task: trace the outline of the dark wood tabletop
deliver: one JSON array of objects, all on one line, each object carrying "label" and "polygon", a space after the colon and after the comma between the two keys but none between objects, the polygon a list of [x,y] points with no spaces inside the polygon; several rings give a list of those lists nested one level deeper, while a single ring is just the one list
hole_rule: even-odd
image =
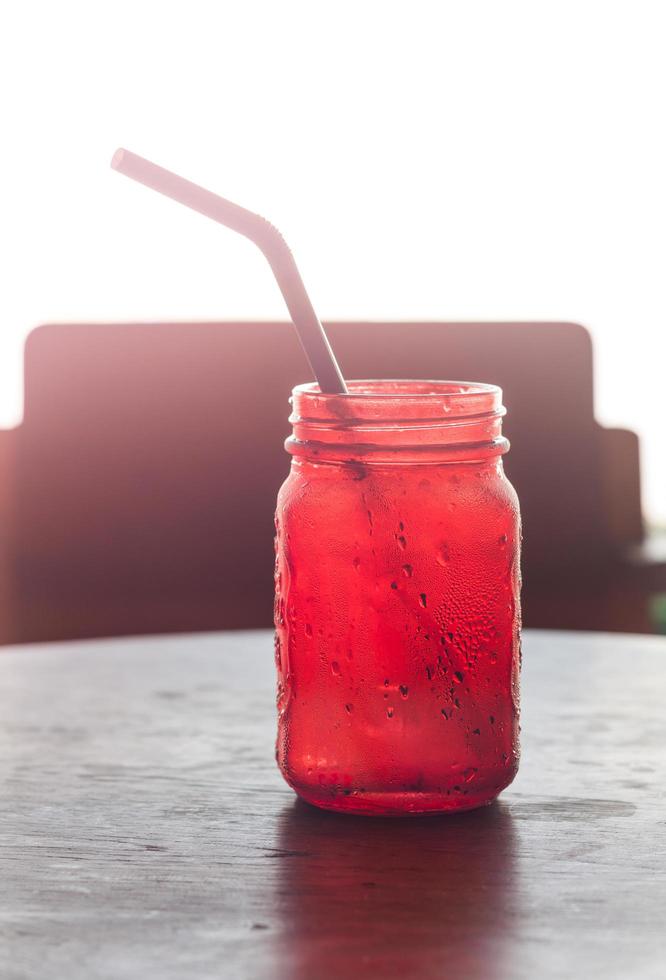
[{"label": "dark wood tabletop", "polygon": [[82,642],[5,649],[0,652],[0,976],[5,980],[158,980],[225,978],[484,978],[661,978],[666,976],[666,639],[599,634],[527,633],[523,679],[523,760],[518,778],[494,806],[459,816],[397,819],[350,817],[321,812],[299,803],[279,775],[272,755],[275,723],[272,641],[267,631]]}]

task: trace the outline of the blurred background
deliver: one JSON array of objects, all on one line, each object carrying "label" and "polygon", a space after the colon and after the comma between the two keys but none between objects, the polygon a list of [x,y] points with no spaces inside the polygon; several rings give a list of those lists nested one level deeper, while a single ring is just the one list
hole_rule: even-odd
[{"label": "blurred background", "polygon": [[[290,243],[322,320],[402,322],[404,349],[414,346],[410,373],[447,375],[451,364],[475,368],[486,323],[531,324],[533,341],[495,332],[498,374],[474,379],[504,383],[509,411],[532,421],[533,451],[559,423],[554,404],[585,406],[585,438],[570,460],[566,448],[581,435],[570,417],[552,479],[561,482],[570,509],[585,497],[588,531],[604,509],[603,528],[565,555],[545,539],[549,516],[530,480],[526,424],[512,434],[530,519],[526,547],[542,589],[525,604],[528,625],[651,630],[666,629],[666,458],[663,435],[665,181],[663,7],[657,0],[530,2],[293,2],[71,2],[50,5],[27,0],[0,15],[3,153],[1,160],[0,420],[2,639],[19,639],[263,623],[268,580],[260,587],[261,604],[239,618],[215,613],[215,595],[227,589],[224,567],[192,546],[193,512],[208,514],[197,533],[222,543],[234,529],[214,523],[214,494],[228,512],[244,495],[230,489],[230,466],[243,457],[243,443],[212,441],[186,491],[165,476],[191,467],[193,412],[229,413],[248,392],[229,378],[268,382],[274,335],[288,350],[278,385],[254,419],[255,429],[279,443],[286,430],[286,391],[309,376],[307,366],[280,328],[265,337],[259,322],[285,320],[284,305],[264,260],[251,244],[110,172],[110,154],[121,144],[271,218]],[[173,612],[185,581],[212,587],[206,610]],[[196,403],[187,395],[209,364],[217,365],[206,384],[226,390],[227,401]],[[165,429],[188,422],[147,476],[146,447]],[[145,324],[227,321],[234,329],[170,334]],[[29,332],[40,324],[135,324],[137,329],[56,327],[37,332],[28,345],[24,418],[24,345]],[[420,322],[479,324],[477,334],[422,332],[411,328]],[[536,385],[549,363],[555,372],[544,419]],[[226,460],[218,482],[202,489],[213,452]],[[140,484],[155,536],[150,541],[135,505]],[[171,554],[164,533],[176,521],[187,530]],[[408,363],[396,334],[386,371]],[[168,565],[170,553],[182,576],[156,577],[155,562]],[[93,609],[101,593],[114,594],[114,612]],[[135,552],[122,544],[133,512]],[[95,534],[82,517],[86,508],[100,514]],[[554,336],[546,322],[583,325]],[[281,428],[261,425],[269,411],[280,414]],[[139,433],[122,448],[117,427]],[[377,339],[367,333],[358,370]],[[239,321],[259,325],[246,342]],[[618,432],[610,448],[594,432]],[[240,480],[265,480],[254,466]],[[356,373],[352,347],[342,368]],[[248,520],[265,511],[258,496]],[[227,593],[229,608],[239,609],[239,596]],[[173,503],[156,506],[169,486]],[[566,379],[577,377],[573,403]],[[257,435],[256,454],[269,446]]]}]

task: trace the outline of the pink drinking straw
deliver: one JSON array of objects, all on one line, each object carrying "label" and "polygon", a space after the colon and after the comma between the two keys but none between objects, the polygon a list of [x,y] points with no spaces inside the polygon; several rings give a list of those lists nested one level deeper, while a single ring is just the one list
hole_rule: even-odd
[{"label": "pink drinking straw", "polygon": [[301,343],[322,392],[347,394],[347,388],[321,323],[314,310],[289,247],[278,230],[264,218],[201,187],[121,147],[114,153],[111,163],[113,169],[244,235],[256,244],[268,261],[284,298]]}]

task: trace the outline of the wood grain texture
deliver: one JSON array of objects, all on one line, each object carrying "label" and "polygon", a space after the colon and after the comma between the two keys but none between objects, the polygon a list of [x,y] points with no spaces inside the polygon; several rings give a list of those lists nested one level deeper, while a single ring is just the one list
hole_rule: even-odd
[{"label": "wood grain texture", "polygon": [[486,980],[563,977],[654,978],[666,976],[666,713],[666,640],[645,637],[535,633],[526,636],[524,668],[523,761],[518,779],[492,808],[456,817],[387,820],[336,816],[298,803],[275,769],[272,640],[267,631],[73,643],[5,650],[0,655],[0,976],[5,980],[167,980],[220,978],[459,977]]}]

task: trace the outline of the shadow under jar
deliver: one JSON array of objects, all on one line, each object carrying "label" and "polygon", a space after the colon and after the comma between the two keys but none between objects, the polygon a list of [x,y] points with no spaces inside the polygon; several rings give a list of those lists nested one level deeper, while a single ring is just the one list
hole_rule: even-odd
[{"label": "shadow under jar", "polygon": [[467,810],[489,803],[513,780],[518,766],[520,627],[520,521],[517,495],[503,472],[502,457],[509,445],[501,434],[502,394],[498,387],[473,383],[401,380],[348,382],[348,395],[322,394],[313,383],[293,389],[292,435],[285,444],[292,457],[291,472],[279,492],[276,516],[275,606],[278,722],[277,760],[285,779],[305,801],[327,809],[380,816]]}]

